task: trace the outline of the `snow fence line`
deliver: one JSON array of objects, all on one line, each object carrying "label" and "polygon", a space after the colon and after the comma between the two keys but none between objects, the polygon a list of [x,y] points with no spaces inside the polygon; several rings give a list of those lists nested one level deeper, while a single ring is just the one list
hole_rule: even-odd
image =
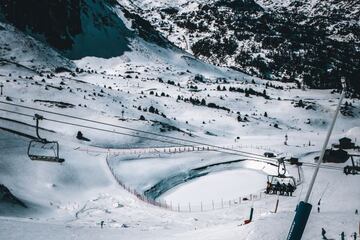
[{"label": "snow fence line", "polygon": [[186,152],[209,151],[215,151],[222,148],[234,149],[238,149],[245,148],[252,149],[263,150],[279,154],[280,153],[278,150],[272,149],[269,147],[253,145],[228,145],[216,147],[214,146],[209,146],[203,145],[205,146],[180,146],[162,147],[140,148],[133,148],[113,149],[109,149],[105,150],[97,148],[89,148],[91,147],[83,148],[80,147],[73,150],[81,151],[89,153],[99,153],[97,154],[106,153],[106,154],[110,151],[112,155],[122,155],[135,154],[158,153],[181,153]]},{"label": "snow fence line", "polygon": [[178,212],[202,212],[215,210],[227,208],[235,207],[239,205],[260,200],[267,197],[267,196],[264,192],[260,192],[256,194],[250,194],[246,196],[240,197],[236,199],[227,200],[221,199],[221,201],[216,201],[212,200],[207,202],[203,202],[195,203],[190,202],[187,204],[183,204],[164,201],[149,198],[143,194],[128,186],[123,183],[115,172],[111,165],[109,161],[110,157],[110,151],[108,151],[106,157],[106,161],[107,165],[118,184],[124,188],[128,192],[136,196],[140,200],[144,202],[152,205],[158,207],[168,210]]}]

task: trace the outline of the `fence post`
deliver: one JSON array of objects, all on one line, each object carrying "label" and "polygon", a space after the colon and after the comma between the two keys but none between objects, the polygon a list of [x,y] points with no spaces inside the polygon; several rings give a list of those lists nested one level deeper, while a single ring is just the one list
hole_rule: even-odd
[{"label": "fence post", "polygon": [[214,201],[212,199],[212,203],[213,211],[215,209],[214,205]]},{"label": "fence post", "polygon": [[201,213],[203,210],[203,205],[201,200]]},{"label": "fence post", "polygon": [[221,205],[223,209],[223,199],[221,199]]},{"label": "fence post", "polygon": [[191,206],[189,201],[189,212],[191,212]]},{"label": "fence post", "polygon": [[180,212],[180,204],[178,202],[178,212]]},{"label": "fence post", "polygon": [[275,209],[274,213],[277,213],[279,202],[279,194],[277,197],[276,206],[275,204]]}]

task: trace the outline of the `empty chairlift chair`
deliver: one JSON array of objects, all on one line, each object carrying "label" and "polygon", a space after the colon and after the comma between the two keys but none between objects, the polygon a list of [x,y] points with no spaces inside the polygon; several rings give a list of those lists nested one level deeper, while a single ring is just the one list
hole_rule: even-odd
[{"label": "empty chairlift chair", "polygon": [[59,143],[56,141],[48,141],[47,139],[40,137],[39,132],[39,121],[44,119],[41,115],[35,114],[34,119],[35,121],[36,119],[36,134],[37,138],[30,141],[27,153],[29,158],[34,161],[41,161],[56,162],[61,163],[65,161],[64,159],[59,157]]}]

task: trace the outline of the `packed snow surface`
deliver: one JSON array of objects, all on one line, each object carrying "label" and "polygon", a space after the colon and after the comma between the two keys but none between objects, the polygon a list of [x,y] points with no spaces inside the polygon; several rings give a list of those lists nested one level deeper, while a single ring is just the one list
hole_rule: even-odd
[{"label": "packed snow surface", "polygon": [[[231,170],[207,175],[176,187],[162,195],[161,199],[168,202],[184,204],[188,204],[189,202],[200,203],[200,202],[209,203],[213,200],[214,201],[219,202],[223,199],[237,199],[241,196],[245,196],[256,192],[260,192],[264,187],[264,182],[266,182],[266,175],[253,170],[243,169],[236,170]],[[247,179],[251,179],[251,181],[247,181]]]}]

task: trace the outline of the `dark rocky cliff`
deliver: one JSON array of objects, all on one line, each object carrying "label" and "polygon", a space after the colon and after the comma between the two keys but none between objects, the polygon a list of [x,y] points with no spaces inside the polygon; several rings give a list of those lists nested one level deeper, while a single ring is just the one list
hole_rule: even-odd
[{"label": "dark rocky cliff", "polygon": [[[10,0],[2,0],[0,3],[0,14],[3,20],[13,25],[19,29],[48,44],[70,59],[78,59],[87,56],[92,56],[108,58],[122,55],[126,51],[130,51],[129,43],[132,38],[139,37],[164,47],[170,46],[169,42],[158,33],[148,22],[137,15],[126,10],[114,0]],[[116,11],[122,11],[126,18],[130,19],[133,24],[132,29],[128,29]]]},{"label": "dark rocky cliff", "polygon": [[43,35],[46,40],[54,47],[58,49],[71,49],[73,42],[72,37],[82,32],[80,11],[83,0],[54,0],[50,1],[46,0],[2,0],[0,4],[1,11],[6,19],[7,20],[12,23],[21,30]]}]

